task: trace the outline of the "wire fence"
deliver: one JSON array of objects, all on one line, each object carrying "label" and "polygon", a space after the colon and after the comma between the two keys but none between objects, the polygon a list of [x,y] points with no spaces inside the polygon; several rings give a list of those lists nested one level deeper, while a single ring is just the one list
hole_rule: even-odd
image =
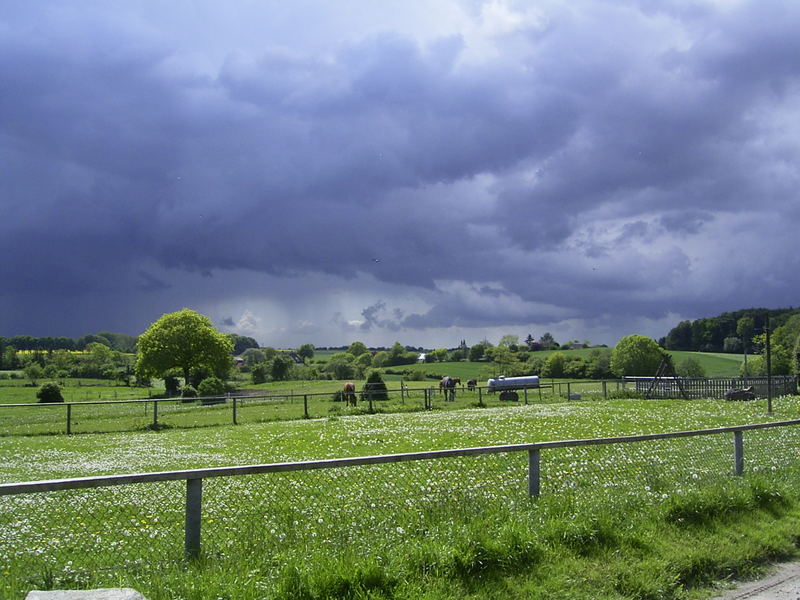
[{"label": "wire fence", "polygon": [[[339,392],[301,393],[290,391],[249,391],[243,394],[185,399],[181,398],[114,400],[96,400],[81,402],[52,403],[0,404],[0,436],[66,433],[70,434],[167,428],[182,428],[330,417],[344,414],[405,412],[510,405],[482,386],[471,390],[461,385],[452,398],[434,386],[414,387],[404,386],[389,388],[383,393],[368,394],[362,390],[356,394],[356,405],[352,406],[341,400]],[[519,390],[517,403],[559,401],[574,395],[573,390],[605,397],[625,387],[624,381],[548,383],[537,389]]]},{"label": "wire fence", "polygon": [[211,561],[266,556],[274,569],[318,553],[334,555],[342,549],[369,557],[390,551],[415,538],[446,539],[464,520],[495,514],[498,520],[525,518],[535,525],[542,517],[537,498],[556,498],[574,503],[586,502],[658,504],[672,497],[713,485],[738,485],[748,477],[797,481],[800,420],[698,431],[586,440],[575,440],[329,460],[7,484],[0,484],[0,572],[20,588],[43,587],[51,580],[79,584],[82,575],[104,569],[144,567],[201,555]]},{"label": "wire fence", "polygon": [[[387,413],[502,406],[570,400],[606,399],[625,393],[643,394],[650,382],[615,380],[544,381],[540,387],[516,390],[513,402],[508,401],[480,386],[470,389],[462,384],[451,398],[436,386],[388,388],[385,393],[370,395],[359,390],[355,407],[334,399],[340,397],[338,392],[304,393],[278,390],[268,391],[259,390],[241,391],[246,393],[191,399],[175,398],[159,399],[99,400],[45,404],[33,403],[0,405],[0,436],[95,433],[168,428],[184,428],[303,419],[376,412]],[[775,394],[796,393],[794,378],[773,377]],[[678,397],[670,391],[674,385],[668,382],[659,386],[659,397]],[[740,380],[725,379],[723,383],[715,382],[713,390],[736,387]],[[714,397],[720,394],[710,392],[707,396],[692,394],[697,397]],[[764,382],[760,381],[757,393],[766,388]]]}]

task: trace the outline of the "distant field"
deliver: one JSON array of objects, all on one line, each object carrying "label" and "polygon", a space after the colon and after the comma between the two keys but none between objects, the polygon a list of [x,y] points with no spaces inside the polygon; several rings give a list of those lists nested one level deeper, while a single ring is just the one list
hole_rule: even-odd
[{"label": "distant field", "polygon": [[[386,368],[399,371],[405,370],[416,371],[459,377],[465,381],[471,378],[485,381],[486,378],[496,376],[495,368],[491,363],[462,361],[460,362],[420,363],[409,365],[402,365]],[[738,376],[743,359],[741,355],[676,351],[672,351],[673,361],[676,366],[689,357],[696,359],[705,370],[707,377],[733,377]],[[577,356],[585,358],[598,349],[590,349],[562,350],[544,351],[533,353],[533,356],[545,358],[555,352],[561,352],[568,356]]]},{"label": "distant field", "polygon": [[[123,386],[109,380],[91,379],[65,379],[57,380],[62,386],[62,393],[65,401],[72,402],[96,400],[135,399],[147,398],[164,392],[163,381],[154,379],[154,387],[148,388]],[[37,382],[37,386],[32,386],[28,379],[0,379],[0,404],[27,403],[37,402],[36,393],[41,384],[54,380],[43,378]]]},{"label": "distant field", "polygon": [[[396,372],[386,374],[385,379],[388,383],[397,382],[407,377],[402,372],[423,372],[428,375],[424,381],[432,382],[444,376],[458,377],[464,382],[472,378],[485,385],[486,379],[499,375],[491,362],[481,362],[459,361],[460,362],[418,363],[383,368]],[[151,388],[140,388],[123,386],[107,380],[83,379],[63,379],[65,401],[78,401],[146,398],[163,393],[163,382],[154,379],[155,386]],[[737,377],[744,358],[740,355],[673,351],[672,355],[676,366],[689,357],[696,359],[704,368],[708,377]],[[236,373],[232,379],[240,388],[271,390],[279,389],[284,392],[307,393],[333,392],[341,387],[339,383],[327,381],[272,382],[258,385],[250,384],[250,374]],[[19,403],[36,402],[35,394],[39,386],[32,386],[27,379],[0,379],[0,403]],[[585,357],[597,349],[559,350],[566,355]],[[314,360],[325,360],[338,351],[329,350],[316,352]],[[535,352],[535,356],[546,357],[556,351]],[[50,380],[42,379],[39,384]],[[4,371],[7,375],[13,372]]]},{"label": "distant field", "polygon": [[696,359],[702,366],[705,370],[707,377],[734,377],[738,376],[740,367],[743,362],[743,356],[738,354],[712,353],[691,352],[683,351],[671,351],[670,353],[673,357],[673,361],[676,366],[689,357]]}]

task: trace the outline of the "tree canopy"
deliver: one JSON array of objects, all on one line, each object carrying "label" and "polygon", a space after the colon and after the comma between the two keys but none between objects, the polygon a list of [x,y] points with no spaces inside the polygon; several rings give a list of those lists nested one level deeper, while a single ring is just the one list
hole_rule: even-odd
[{"label": "tree canopy", "polygon": [[629,376],[654,376],[665,353],[653,339],[637,334],[633,334],[622,338],[618,341],[612,353],[611,360],[611,369],[618,377]]},{"label": "tree canopy", "polygon": [[791,308],[779,309],[749,308],[710,317],[702,318],[692,321],[682,321],[669,331],[662,344],[668,350],[675,350],[709,352],[721,352],[734,347],[728,338],[737,337],[741,340],[743,349],[750,349],[752,336],[762,331],[766,323],[766,317],[770,316],[771,328],[775,329],[785,324],[795,315],[800,314],[800,309]]},{"label": "tree canopy", "polygon": [[228,336],[216,330],[209,318],[189,309],[183,309],[177,312],[165,314],[151,325],[139,338],[137,344],[138,355],[135,368],[138,375],[148,377],[163,377],[173,370],[179,369],[182,373],[187,382],[193,370],[205,370],[219,376],[225,376],[230,369],[233,344]]}]

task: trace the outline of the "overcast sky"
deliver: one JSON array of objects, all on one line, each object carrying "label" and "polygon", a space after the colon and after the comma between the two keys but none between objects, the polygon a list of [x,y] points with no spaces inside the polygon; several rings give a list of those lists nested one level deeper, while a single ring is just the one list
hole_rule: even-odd
[{"label": "overcast sky", "polygon": [[0,335],[72,336],[104,330],[138,334],[161,315],[187,306],[209,316],[221,330],[255,337],[262,345],[404,344],[440,347],[530,334],[611,344],[630,332],[661,338],[680,321],[751,307],[798,306],[800,187],[800,2],[761,0],[494,1],[464,0],[273,0],[0,1]]}]

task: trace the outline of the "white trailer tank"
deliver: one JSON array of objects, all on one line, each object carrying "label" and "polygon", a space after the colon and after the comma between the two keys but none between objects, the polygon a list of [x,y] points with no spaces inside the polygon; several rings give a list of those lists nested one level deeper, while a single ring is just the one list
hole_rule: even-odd
[{"label": "white trailer tank", "polygon": [[491,392],[501,390],[509,390],[531,388],[539,388],[539,376],[507,377],[501,376],[497,378],[489,379],[487,382],[488,391]]}]

